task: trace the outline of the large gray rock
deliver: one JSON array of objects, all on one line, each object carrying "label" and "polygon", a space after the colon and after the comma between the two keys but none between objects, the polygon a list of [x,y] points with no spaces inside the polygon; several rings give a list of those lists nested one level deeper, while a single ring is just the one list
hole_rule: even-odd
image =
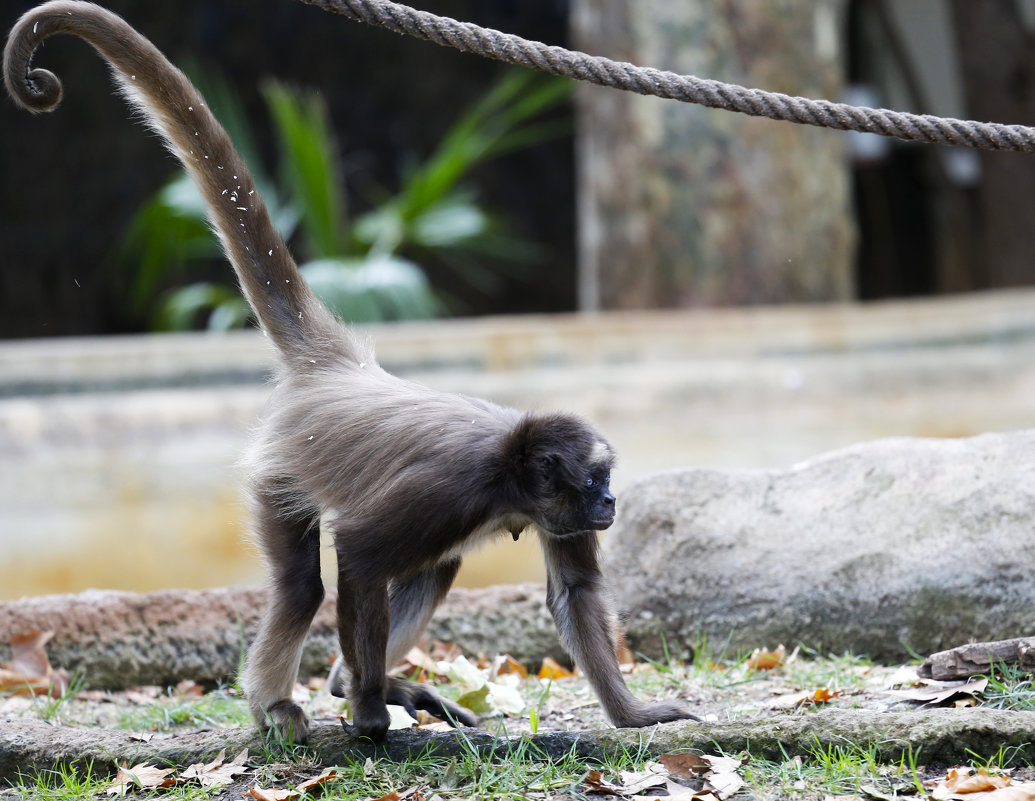
[{"label": "large gray rock", "polygon": [[709,647],[733,653],[763,646],[806,644],[834,654],[845,650],[885,659],[901,659],[913,652],[928,653],[973,640],[993,640],[1035,633],[1035,430],[962,439],[887,439],[836,451],[783,470],[741,472],[693,469],[657,474],[624,491],[618,521],[605,540],[605,552],[614,594],[628,614],[629,640],[640,650],[660,654],[663,636],[671,650],[688,649],[706,638]]}]

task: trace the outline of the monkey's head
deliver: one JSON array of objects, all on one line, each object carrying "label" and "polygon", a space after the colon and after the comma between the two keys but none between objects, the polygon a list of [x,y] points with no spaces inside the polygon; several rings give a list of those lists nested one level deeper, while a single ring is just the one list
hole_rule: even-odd
[{"label": "monkey's head", "polygon": [[595,429],[579,418],[571,415],[526,415],[509,433],[504,443],[505,469],[516,494],[517,509],[526,514],[544,531],[560,536],[587,531],[608,529],[614,521],[616,500],[610,489],[610,473],[615,460],[614,450]]}]

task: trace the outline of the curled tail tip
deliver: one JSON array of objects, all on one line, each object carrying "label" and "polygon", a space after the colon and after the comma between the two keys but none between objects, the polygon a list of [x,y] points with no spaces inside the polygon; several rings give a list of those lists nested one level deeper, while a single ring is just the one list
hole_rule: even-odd
[{"label": "curled tail tip", "polygon": [[23,108],[33,113],[41,113],[53,111],[60,103],[62,99],[62,85],[60,79],[53,73],[47,70],[39,69],[24,72],[24,78],[21,82],[5,71],[5,82],[9,93],[16,102]]},{"label": "curled tail tip", "polygon": [[62,83],[56,75],[48,70],[31,67],[32,58],[40,45],[50,36],[63,30],[65,20],[76,12],[94,8],[93,4],[71,0],[52,0],[25,13],[17,22],[10,32],[3,54],[4,83],[9,94],[19,106],[33,113],[49,112],[55,109],[62,101]]}]

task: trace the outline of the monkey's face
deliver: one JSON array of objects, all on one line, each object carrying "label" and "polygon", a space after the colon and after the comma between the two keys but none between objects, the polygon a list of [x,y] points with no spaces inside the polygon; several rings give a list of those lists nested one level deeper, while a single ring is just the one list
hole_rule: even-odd
[{"label": "monkey's face", "polygon": [[595,458],[575,459],[552,454],[543,461],[542,503],[540,507],[540,526],[553,534],[560,536],[592,530],[597,531],[608,529],[615,520],[616,499],[610,490],[610,474],[613,458],[609,447],[601,443],[592,454]]}]

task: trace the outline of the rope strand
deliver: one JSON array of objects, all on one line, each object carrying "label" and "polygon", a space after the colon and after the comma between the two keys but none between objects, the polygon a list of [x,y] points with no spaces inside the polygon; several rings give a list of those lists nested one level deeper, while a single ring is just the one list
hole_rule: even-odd
[{"label": "rope strand", "polygon": [[833,129],[866,132],[917,142],[1023,152],[1035,152],[1035,127],[986,123],[857,106],[793,96],[639,66],[532,41],[513,35],[425,12],[388,0],[301,0],[306,3],[350,19],[492,59],[608,87],[762,117]]}]

